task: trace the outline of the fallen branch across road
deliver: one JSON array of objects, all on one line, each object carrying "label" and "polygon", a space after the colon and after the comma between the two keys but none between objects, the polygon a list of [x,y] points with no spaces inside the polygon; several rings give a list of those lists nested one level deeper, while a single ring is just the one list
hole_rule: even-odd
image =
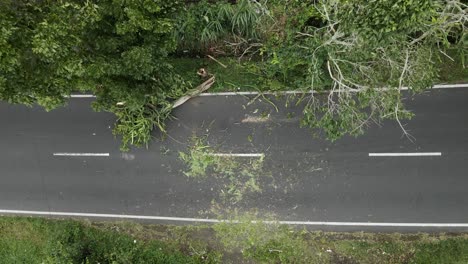
[{"label": "fallen branch across road", "polygon": [[173,103],[172,109],[174,109],[179,106],[181,105],[190,99],[197,96],[208,89],[213,85],[215,81],[215,77],[213,76],[201,84],[197,87],[191,90],[184,96],[180,98]]}]

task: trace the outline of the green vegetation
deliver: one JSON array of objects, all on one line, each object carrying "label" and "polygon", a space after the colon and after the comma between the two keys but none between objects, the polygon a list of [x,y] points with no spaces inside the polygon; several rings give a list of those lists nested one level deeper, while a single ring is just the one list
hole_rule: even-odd
[{"label": "green vegetation", "polygon": [[439,71],[438,76],[439,74],[438,81],[441,83],[468,83],[468,51],[463,52],[463,49],[450,49],[446,51],[447,56],[443,55],[438,62],[438,67]]},{"label": "green vegetation", "polygon": [[157,240],[143,241],[124,233],[94,227],[89,223],[67,220],[49,220],[38,218],[1,217],[0,222],[0,258],[2,263],[132,263],[208,263],[196,256],[191,256],[184,254],[172,243]]},{"label": "green vegetation", "polygon": [[265,175],[263,168],[264,156],[251,158],[226,156],[217,156],[213,148],[206,143],[207,137],[198,137],[194,136],[187,152],[179,152],[180,159],[187,165],[188,169],[184,174],[190,178],[203,179],[210,178],[216,180],[220,184],[214,184],[216,190],[224,202],[228,202],[234,204],[241,201],[245,195],[253,193],[261,193],[262,191],[260,183],[261,177]]},{"label": "green vegetation", "polygon": [[[403,105],[401,87],[407,86],[411,95],[422,92],[436,82],[468,82],[467,59],[467,41],[468,6],[461,0],[327,1],[274,0],[202,1],[191,3],[175,0],[148,1],[144,0],[65,0],[53,1],[1,0],[0,8],[0,100],[30,106],[37,104],[48,110],[64,105],[72,92],[90,92],[98,96],[92,106],[95,110],[113,112],[117,118],[113,134],[122,138],[122,150],[149,144],[154,128],[165,133],[165,123],[170,117],[174,102],[211,75],[217,78],[210,91],[256,91],[313,90],[318,92],[299,98],[305,102],[301,125],[331,140],[335,140],[345,135],[363,134],[368,124],[386,119],[395,119],[406,134],[401,120],[413,116]],[[230,263],[248,262],[259,263],[468,263],[468,237],[464,235],[325,233],[294,229],[274,222],[264,223],[253,216],[236,214],[228,217],[237,223],[224,222],[211,226],[146,226],[129,223],[97,223],[10,217],[0,217],[0,262],[11,263]],[[195,181],[213,181],[222,203],[232,205],[239,203],[248,195],[261,193],[269,173],[264,171],[264,158],[240,158],[215,155],[216,146],[209,146],[206,137],[193,137],[186,152],[180,152],[179,157],[187,166],[186,176]],[[197,71],[202,67],[208,76],[198,76]],[[252,135],[245,139],[252,142]]]},{"label": "green vegetation", "polygon": [[251,215],[235,216],[240,222],[236,224],[226,222],[209,226],[190,226],[144,225],[127,222],[89,222],[69,220],[50,220],[39,218],[11,217],[0,217],[0,258],[2,263],[163,263],[329,263],[333,264],[344,263],[370,264],[377,263],[388,264],[411,263],[434,263],[455,264],[468,262],[468,238],[467,234],[459,235],[444,234],[432,235],[427,234],[369,233],[341,233],[313,232],[273,223],[251,222],[259,219]]},{"label": "green vegetation", "polygon": [[216,236],[224,247],[229,250],[235,250],[240,251],[245,258],[253,260],[259,263],[323,263],[328,259],[324,252],[319,248],[319,244],[306,238],[307,231],[300,232],[289,227],[273,222],[267,224],[248,214],[239,216],[236,214],[234,220],[238,223],[226,222],[217,224],[212,228],[216,231]]},{"label": "green vegetation", "polygon": [[[411,94],[421,92],[437,81],[447,82],[467,80],[466,62],[468,6],[461,1],[424,0],[372,1],[305,1],[287,0],[257,1],[249,0],[227,1],[198,1],[194,3],[170,0],[153,1],[133,0],[97,0],[83,1],[71,0],[49,1],[5,0],[0,2],[0,100],[29,105],[38,104],[49,110],[63,105],[72,91],[92,92],[98,97],[93,105],[95,110],[113,112],[117,118],[113,133],[122,138],[122,150],[128,150],[131,145],[144,146],[150,142],[153,128],[165,133],[165,123],[170,116],[175,101],[189,92],[202,81],[195,73],[201,66],[217,77],[213,90],[253,90],[257,91],[314,90],[320,93],[306,97],[301,125],[331,140],[347,135],[358,135],[364,132],[369,123],[391,118],[396,120],[405,131],[399,120],[413,116],[402,104],[401,86],[409,86]],[[452,61],[444,53],[454,57]]]},{"label": "green vegetation", "polygon": [[[174,71],[181,76],[192,86],[201,82],[200,78],[197,74],[198,69],[203,68],[207,70],[209,74],[216,76],[216,83],[210,88],[209,92],[224,92],[228,91],[233,92],[254,91],[263,92],[272,91],[271,87],[264,85],[265,78],[262,74],[258,73],[258,69],[264,64],[258,60],[239,59],[231,57],[221,57],[216,59],[228,67],[225,68],[218,63],[208,58],[194,57],[172,57],[170,60],[174,67]],[[468,65],[464,67],[462,61],[464,55],[460,49],[449,49],[446,53],[451,57],[449,58],[442,54],[435,62],[438,73],[437,79],[435,83],[468,83]],[[276,80],[276,85],[281,85],[280,81]],[[435,49],[434,52],[440,52]]]},{"label": "green vegetation", "polygon": [[90,91],[96,94],[97,98],[93,105],[95,110],[113,112],[117,117],[114,133],[122,136],[122,149],[127,149],[130,144],[138,146],[147,144],[151,138],[150,133],[155,126],[164,132],[164,122],[168,117],[172,107],[171,102],[183,95],[188,88],[181,77],[173,73],[171,64],[167,60],[167,54],[175,50],[175,44],[172,36],[173,22],[172,18],[180,6],[178,1],[136,1],[75,1],[71,0],[53,1],[19,1],[7,0],[0,3],[0,23],[2,27],[0,38],[0,99],[13,103],[20,103],[30,105],[36,103],[49,110],[64,104],[68,95],[74,90]]},{"label": "green vegetation", "polygon": [[[417,235],[403,235],[399,234],[381,235],[375,235],[363,234],[361,240],[357,240],[350,238],[342,240],[335,240],[333,245],[337,254],[346,256],[360,263],[466,263],[468,260],[468,242],[466,236],[458,237],[454,237],[442,235],[440,237],[423,234]],[[339,239],[339,237],[333,239]]]},{"label": "green vegetation", "polygon": [[175,57],[170,59],[173,64],[175,72],[184,77],[187,81],[193,85],[200,83],[200,78],[197,74],[197,69],[204,68],[209,74],[213,74],[216,78],[216,81],[209,91],[210,92],[222,92],[231,91],[235,92],[244,91],[264,91],[265,87],[258,86],[254,85],[262,81],[262,77],[250,70],[258,67],[259,63],[255,61],[243,61],[239,62],[239,60],[231,57],[223,57],[216,59],[226,66],[226,68],[222,66],[218,63],[208,58]]},{"label": "green vegetation", "polygon": [[186,54],[206,54],[219,55],[236,54],[243,51],[252,43],[259,40],[261,34],[257,29],[261,24],[266,16],[261,4],[248,0],[240,0],[234,5],[226,1],[211,1],[203,0],[195,4],[185,6],[178,19],[175,24],[174,35],[176,40],[179,53]]},{"label": "green vegetation", "polygon": [[[300,2],[283,9],[276,15],[292,17],[292,22],[277,28],[277,36],[270,36],[263,49],[268,59],[264,71],[272,78],[281,78],[283,85],[301,90],[314,90],[325,94],[322,96],[312,95],[307,98],[301,125],[307,127],[331,140],[335,140],[345,135],[358,135],[363,133],[371,120],[378,122],[384,119],[395,119],[406,132],[399,120],[412,117],[412,113],[405,109],[402,101],[401,88],[406,85],[412,93],[417,93],[432,85],[436,77],[437,70],[434,63],[439,54],[432,52],[437,44],[450,45],[449,38],[462,39],[464,32],[459,19],[466,20],[466,13],[457,11],[459,6],[467,7],[461,3],[444,4],[437,1],[411,1],[401,0],[392,2],[380,1],[318,1],[314,3]],[[267,82],[267,86],[275,86]]]}]

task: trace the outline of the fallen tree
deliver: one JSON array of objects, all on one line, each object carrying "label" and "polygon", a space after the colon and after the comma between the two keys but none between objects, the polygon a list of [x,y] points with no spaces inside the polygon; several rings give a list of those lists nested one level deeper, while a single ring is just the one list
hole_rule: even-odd
[{"label": "fallen tree", "polygon": [[[305,91],[317,91],[301,98],[306,104],[302,126],[312,128],[317,133],[323,132],[328,139],[335,140],[346,134],[355,135],[362,134],[370,123],[390,118],[396,120],[405,135],[411,139],[401,120],[412,116],[411,112],[404,108],[402,90],[404,86],[411,94],[418,93],[432,86],[438,73],[434,63],[442,56],[448,56],[443,50],[447,47],[456,45],[467,50],[467,40],[468,10],[467,5],[459,1],[432,0],[416,1],[403,0],[393,1],[318,1],[302,2],[285,10],[286,16],[292,16],[292,22],[284,24],[276,24],[272,32],[277,32],[263,48],[270,59],[263,70],[268,77],[282,80],[287,89],[293,88]],[[281,16],[275,19],[281,22]]]}]

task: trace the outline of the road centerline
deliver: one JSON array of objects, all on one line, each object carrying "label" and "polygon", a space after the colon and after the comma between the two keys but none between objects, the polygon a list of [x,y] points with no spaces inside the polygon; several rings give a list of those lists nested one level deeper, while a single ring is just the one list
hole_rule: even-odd
[{"label": "road centerline", "polygon": [[262,153],[210,153],[207,155],[218,157],[264,157],[264,154]]},{"label": "road centerline", "polygon": [[110,155],[110,153],[73,153],[63,152],[59,152],[57,153],[53,153],[53,156],[61,156],[78,157],[109,157]]},{"label": "road centerline", "polygon": [[411,153],[369,153],[369,157],[409,157],[428,156],[442,156],[442,153],[440,152],[415,152]]}]

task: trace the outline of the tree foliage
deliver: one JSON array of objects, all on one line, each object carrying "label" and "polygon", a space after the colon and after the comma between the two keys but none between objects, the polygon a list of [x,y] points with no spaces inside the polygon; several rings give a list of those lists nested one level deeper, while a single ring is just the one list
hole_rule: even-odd
[{"label": "tree foliage", "polygon": [[264,63],[259,71],[264,77],[264,84],[270,90],[288,89],[315,90],[306,100],[302,126],[321,129],[332,140],[347,134],[356,135],[362,133],[369,122],[390,118],[396,119],[405,132],[401,119],[412,116],[402,103],[402,88],[407,87],[412,92],[419,92],[431,86],[436,76],[435,61],[440,56],[446,56],[444,48],[455,44],[464,52],[467,46],[467,5],[458,0],[397,0],[393,1],[323,0],[279,0],[263,1],[241,0],[234,4],[222,1],[214,2],[203,1],[189,6],[178,0],[60,0],[56,1],[28,0],[0,0],[0,100],[29,105],[38,104],[49,110],[64,104],[72,91],[87,91],[96,94],[97,98],[93,105],[95,110],[113,112],[117,117],[114,133],[123,137],[122,149],[128,149],[129,145],[145,145],[150,141],[153,128],[164,131],[164,121],[169,118],[173,101],[182,96],[190,87],[182,78],[174,73],[168,55],[185,50],[210,52],[222,45],[221,51],[242,56],[248,52],[261,54]]},{"label": "tree foliage", "polygon": [[151,137],[151,130],[156,126],[164,132],[164,122],[169,116],[171,109],[171,101],[183,95],[185,89],[183,80],[173,73],[171,64],[167,61],[167,55],[175,49],[175,43],[171,35],[173,27],[172,18],[178,7],[178,1],[105,1],[100,4],[100,19],[88,30],[86,43],[88,50],[86,76],[90,87],[95,87],[97,99],[94,105],[94,109],[109,111],[115,113],[118,119],[114,131],[118,135],[122,135],[123,141],[123,149],[127,149],[129,144],[140,146],[148,143]]},{"label": "tree foliage", "polygon": [[[346,134],[357,135],[364,132],[365,128],[370,121],[378,122],[386,118],[394,118],[409,137],[400,120],[411,117],[411,113],[404,108],[402,101],[402,90],[408,88],[412,94],[432,86],[437,72],[433,62],[444,52],[436,53],[434,47],[443,45],[448,46],[450,35],[457,32],[466,32],[464,28],[467,22],[467,6],[458,1],[442,1],[436,0],[414,1],[409,0],[387,1],[318,1],[296,3],[296,7],[289,10],[297,19],[281,25],[277,30],[278,34],[263,48],[269,59],[264,70],[268,77],[281,79],[285,86],[303,90],[314,90],[312,94],[306,97],[306,104],[302,126],[321,129],[329,139],[334,140]],[[294,15],[295,11],[303,15]]]},{"label": "tree foliage", "polygon": [[21,103],[29,105],[37,103],[49,110],[63,104],[66,96],[81,82],[84,73],[82,51],[80,47],[82,40],[84,29],[98,17],[96,6],[89,3],[81,4],[70,1],[66,2],[62,1],[52,4],[48,1],[20,1],[6,0],[1,2],[0,11],[1,23],[0,40],[0,99],[13,103]]},{"label": "tree foliage", "polygon": [[164,121],[169,115],[171,101],[181,96],[186,88],[183,80],[172,72],[172,67],[165,57],[176,48],[172,34],[174,13],[178,10],[179,1],[106,0],[84,1],[63,0],[59,1],[2,1],[0,22],[2,26],[0,38],[0,99],[10,102],[31,105],[36,103],[50,110],[65,103],[66,97],[74,90],[91,91],[98,96],[93,108],[115,113],[118,119],[114,130],[115,134],[123,136],[123,150],[130,144],[140,145],[148,143],[150,139],[150,133],[154,126],[164,131]]}]

